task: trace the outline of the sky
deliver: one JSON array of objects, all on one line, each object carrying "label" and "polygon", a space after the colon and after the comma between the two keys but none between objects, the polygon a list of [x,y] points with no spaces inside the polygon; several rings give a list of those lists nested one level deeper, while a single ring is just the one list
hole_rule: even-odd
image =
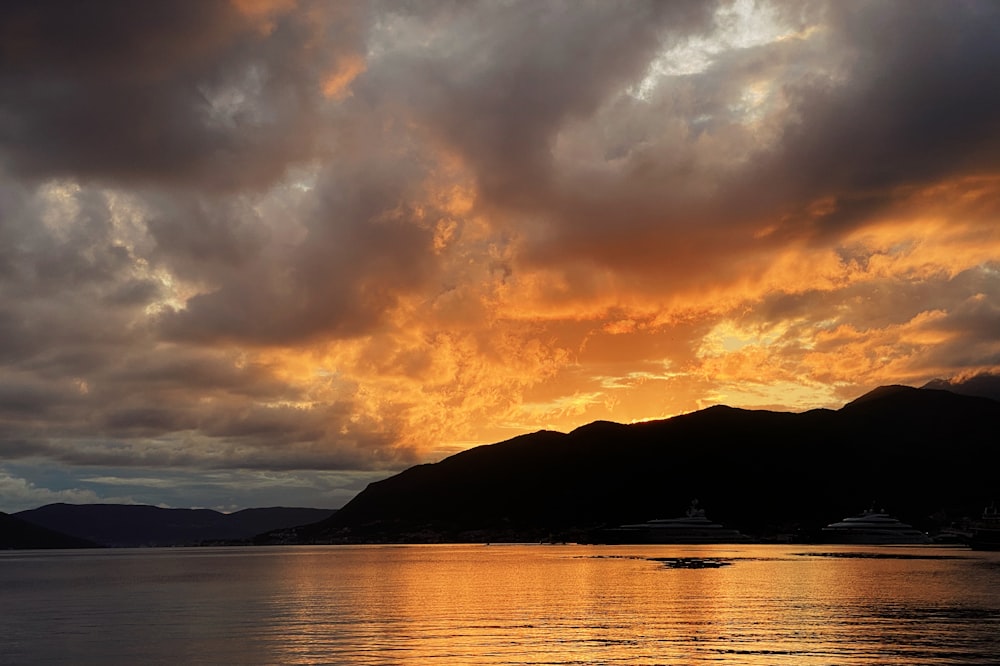
[{"label": "sky", "polygon": [[543,429],[565,431],[598,419],[625,423],[668,417],[715,405],[792,411],[838,407],[879,385],[964,382],[1000,369],[1000,2],[951,0],[736,2],[439,1],[173,0],[9,1],[0,4],[0,512],[58,502],[119,502],[229,510],[274,505],[339,508],[368,483],[467,448]]}]

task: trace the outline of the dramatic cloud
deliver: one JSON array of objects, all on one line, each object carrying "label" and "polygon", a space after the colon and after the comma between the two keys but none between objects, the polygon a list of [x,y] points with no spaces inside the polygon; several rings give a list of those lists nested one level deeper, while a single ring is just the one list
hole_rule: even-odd
[{"label": "dramatic cloud", "polygon": [[1000,366],[1000,6],[987,1],[711,2],[312,2],[305,0],[14,2],[0,5],[0,511],[43,501],[99,499],[236,508],[250,504],[340,505],[368,481],[451,452],[540,428],[568,429],[598,418],[625,421],[662,417],[717,403],[790,409],[838,405],[877,385],[953,378],[956,389],[991,381]]}]

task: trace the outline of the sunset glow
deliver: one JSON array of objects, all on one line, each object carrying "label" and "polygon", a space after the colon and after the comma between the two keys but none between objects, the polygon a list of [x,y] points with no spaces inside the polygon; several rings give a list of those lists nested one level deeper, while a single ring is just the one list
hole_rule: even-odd
[{"label": "sunset glow", "polygon": [[840,405],[875,387],[1000,372],[1000,5],[990,2],[614,2],[414,3],[209,0],[193,3],[19,3],[0,7],[0,510],[13,511],[55,501],[111,501],[231,509],[278,504],[338,508],[371,481],[466,448],[545,428],[567,431],[600,418],[625,423],[678,415],[715,404],[796,411]]}]

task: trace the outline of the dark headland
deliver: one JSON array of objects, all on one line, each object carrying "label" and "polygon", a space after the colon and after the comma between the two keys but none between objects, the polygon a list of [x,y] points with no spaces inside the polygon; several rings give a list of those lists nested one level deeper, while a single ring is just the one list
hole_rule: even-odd
[{"label": "dark headland", "polygon": [[839,409],[789,413],[718,406],[665,420],[627,425],[597,421],[566,434],[543,431],[468,450],[433,464],[418,465],[369,486],[332,517],[311,525],[259,536],[257,543],[464,542],[486,541],[581,541],[600,528],[680,515],[695,497],[711,518],[759,539],[805,539],[821,526],[866,509],[875,501],[898,518],[932,533],[981,511],[985,505],[1000,498],[999,449],[1000,401],[934,389],[887,386],[872,391]]}]

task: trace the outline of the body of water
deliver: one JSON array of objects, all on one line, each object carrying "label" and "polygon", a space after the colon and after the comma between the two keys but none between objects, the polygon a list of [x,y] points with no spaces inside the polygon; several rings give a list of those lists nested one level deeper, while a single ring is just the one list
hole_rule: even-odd
[{"label": "body of water", "polygon": [[33,664],[645,664],[976,664],[1000,662],[1000,554],[938,547],[435,545],[97,550],[0,552],[0,664]]}]

